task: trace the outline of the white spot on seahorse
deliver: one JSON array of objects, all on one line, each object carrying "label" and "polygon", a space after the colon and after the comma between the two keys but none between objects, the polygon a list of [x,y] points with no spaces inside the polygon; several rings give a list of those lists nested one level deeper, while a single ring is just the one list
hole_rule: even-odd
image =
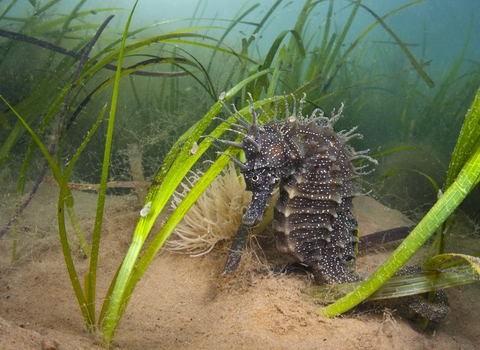
[{"label": "white spot on seahorse", "polygon": [[226,96],[226,92],[224,91],[220,94],[219,99],[220,101],[224,100]]},{"label": "white spot on seahorse", "polygon": [[149,213],[151,210],[151,201],[149,202],[144,206],[140,212],[140,216],[142,217],[146,217]]}]

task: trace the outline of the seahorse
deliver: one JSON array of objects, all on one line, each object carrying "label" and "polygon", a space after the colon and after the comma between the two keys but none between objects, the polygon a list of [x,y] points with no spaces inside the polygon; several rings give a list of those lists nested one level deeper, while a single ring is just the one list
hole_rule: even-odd
[{"label": "seahorse", "polygon": [[[243,136],[241,143],[213,138],[223,144],[240,148],[245,152],[245,163],[226,153],[239,167],[246,183],[246,190],[252,192],[252,200],[242,220],[242,224],[232,245],[231,254],[241,254],[250,228],[261,222],[267,203],[275,187],[279,185],[279,197],[274,206],[274,216],[273,229],[278,250],[292,262],[308,266],[312,271],[317,282],[323,284],[331,284],[357,281],[359,277],[356,273],[356,255],[358,243],[358,230],[356,221],[351,212],[353,197],[359,195],[355,185],[355,179],[364,174],[362,170],[365,166],[355,167],[352,162],[359,159],[365,159],[376,164],[376,161],[367,155],[368,150],[357,152],[346,143],[353,138],[364,138],[361,134],[355,133],[357,126],[349,131],[335,132],[333,127],[343,113],[343,103],[337,113],[333,112],[331,118],[326,117],[321,109],[315,109],[310,116],[303,117],[302,110],[307,98],[304,94],[297,114],[297,102],[294,98],[294,112],[290,114],[286,97],[286,117],[282,120],[277,119],[277,106],[274,115],[267,124],[259,125],[258,121],[261,114],[256,113],[252,98],[248,101],[251,118],[251,123],[234,108],[235,114],[225,107],[237,123],[228,123],[237,129],[228,129]],[[225,272],[232,272],[232,266],[228,267],[228,258]]]}]

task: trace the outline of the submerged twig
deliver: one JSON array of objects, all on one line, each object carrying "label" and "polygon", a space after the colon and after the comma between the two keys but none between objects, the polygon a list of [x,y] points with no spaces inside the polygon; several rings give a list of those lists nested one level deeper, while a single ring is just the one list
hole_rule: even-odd
[{"label": "submerged twig", "polygon": [[[127,152],[131,171],[133,180],[137,183],[145,183],[144,174],[142,164],[142,156],[138,147],[137,143],[132,144],[127,144]],[[147,194],[146,190],[150,185],[150,183],[148,187],[139,187],[136,192],[137,198],[142,204],[145,200]],[[107,185],[108,188],[108,182]]]},{"label": "submerged twig", "polygon": [[396,241],[405,239],[411,231],[412,231],[413,227],[405,227],[399,227],[377,232],[361,237],[358,247],[358,251],[363,251],[377,246],[382,245]]}]

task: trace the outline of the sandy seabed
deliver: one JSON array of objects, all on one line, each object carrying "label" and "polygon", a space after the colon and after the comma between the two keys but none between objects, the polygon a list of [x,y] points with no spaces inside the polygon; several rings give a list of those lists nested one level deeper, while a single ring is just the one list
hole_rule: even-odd
[{"label": "sandy seabed", "polygon": [[[474,284],[446,290],[452,312],[431,332],[422,332],[418,319],[406,319],[407,313],[403,305],[391,305],[357,308],[353,313],[332,319],[320,315],[318,311],[322,306],[301,292],[301,288],[311,284],[311,278],[304,274],[274,274],[271,267],[273,254],[258,245],[274,244],[270,237],[254,240],[246,252],[238,272],[230,276],[219,275],[227,257],[227,249],[222,247],[205,256],[195,258],[162,250],[152,263],[138,284],[122,320],[113,347],[120,349],[411,349],[480,349],[480,284]],[[19,244],[17,261],[11,265],[12,233],[8,233],[0,242],[0,349],[103,349],[100,335],[87,332],[67,273],[57,233],[56,218],[57,189],[44,184],[19,223]],[[105,223],[102,238],[97,287],[97,299],[104,295],[111,279],[128,248],[138,215],[139,209],[133,197],[111,197],[107,201]],[[368,197],[361,197],[356,204],[356,214],[361,233],[365,234],[409,224],[408,220],[398,212],[384,207]],[[96,203],[96,194],[75,192],[75,206],[80,223],[87,233],[91,231]],[[390,246],[368,251],[360,255],[358,261],[358,270],[361,276],[369,276],[388,256],[394,247]],[[74,254],[78,274],[83,277],[87,270],[89,262]],[[11,214],[8,201],[4,201],[1,212],[1,224],[6,223]],[[463,246],[478,245],[478,239],[461,236]],[[101,307],[101,298],[97,306],[97,313]]]}]

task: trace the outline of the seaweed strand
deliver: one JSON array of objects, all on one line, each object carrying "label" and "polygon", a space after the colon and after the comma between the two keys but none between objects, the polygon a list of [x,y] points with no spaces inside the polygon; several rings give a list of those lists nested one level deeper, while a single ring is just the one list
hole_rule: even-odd
[{"label": "seaweed strand", "polygon": [[[34,38],[23,34],[13,32],[0,29],[0,36],[34,45],[59,53],[63,55],[69,56],[77,60],[82,60],[83,55],[73,51],[64,48],[39,39]],[[171,77],[184,76],[188,74],[184,72],[161,72],[163,73],[155,72],[135,72],[131,74],[142,76],[161,77]],[[106,64],[103,68],[114,71],[118,70],[116,66],[111,64],[110,64]],[[92,62],[94,64],[98,63],[97,59],[96,61]],[[82,65],[82,68],[85,63],[85,61]]]}]

